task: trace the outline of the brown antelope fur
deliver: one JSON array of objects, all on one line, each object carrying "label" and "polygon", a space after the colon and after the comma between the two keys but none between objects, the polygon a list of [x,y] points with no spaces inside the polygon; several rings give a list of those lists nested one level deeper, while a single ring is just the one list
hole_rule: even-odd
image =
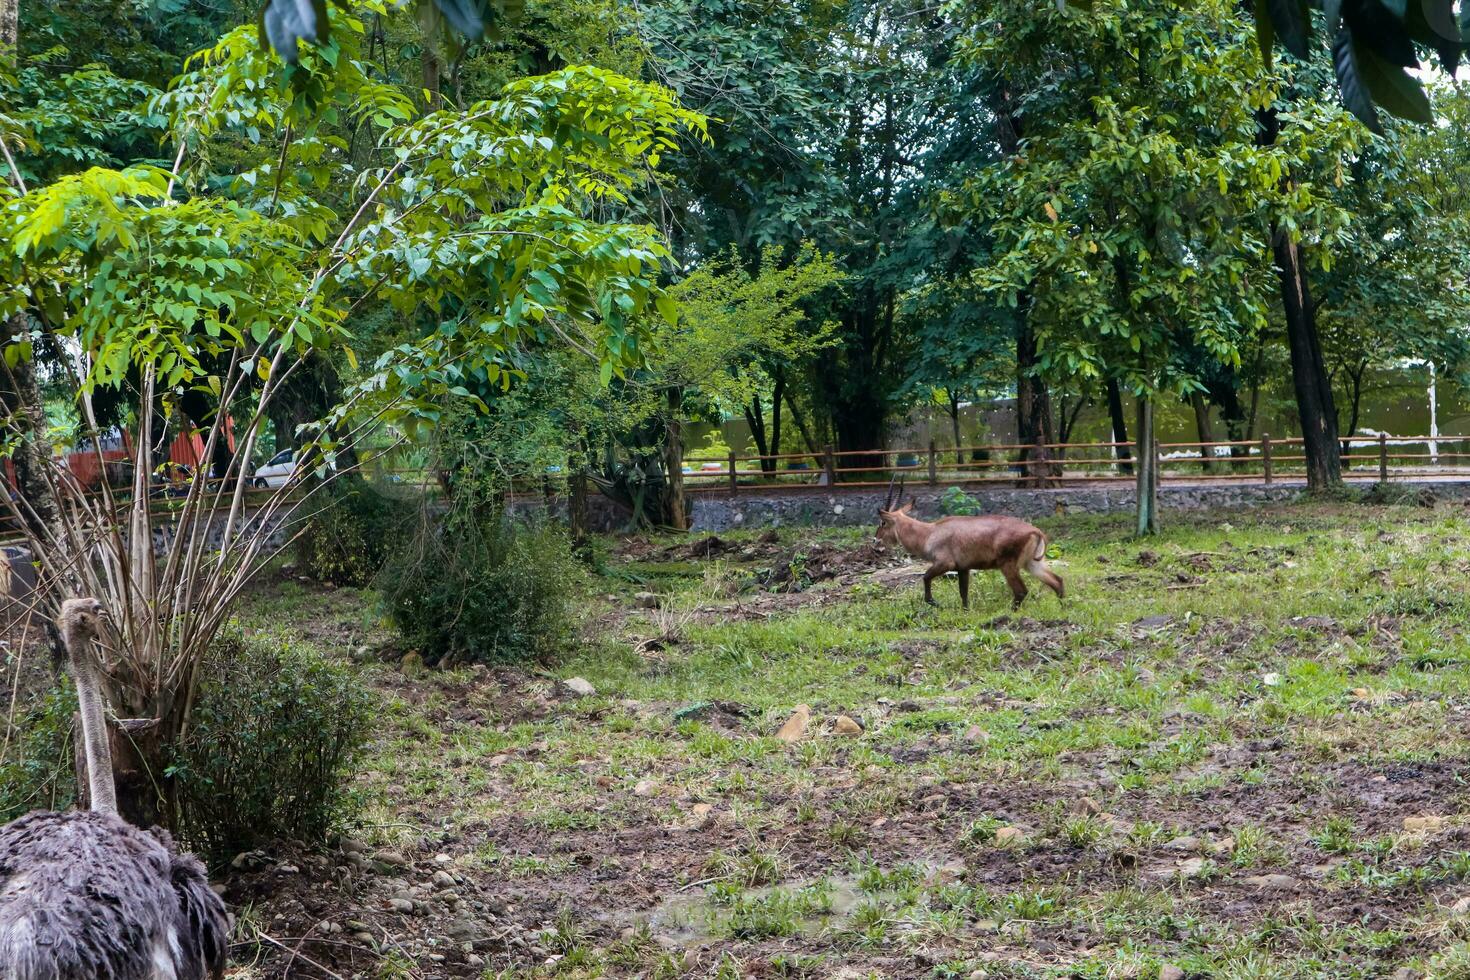
[{"label": "brown antelope fur", "polygon": [[1044,562],[1047,539],[1044,533],[1029,523],[1007,516],[944,517],[933,523],[921,521],[909,515],[914,502],[910,501],[903,505],[879,511],[878,540],[889,546],[901,546],[912,555],[931,562],[923,577],[925,602],[937,606],[932,596],[932,580],[951,571],[958,572],[958,584],[962,607],[969,608],[969,579],[972,570],[1000,569],[1012,593],[1013,607],[1019,607],[1029,592],[1020,574],[1022,570],[1037,578],[1060,598],[1064,596],[1064,582]]}]

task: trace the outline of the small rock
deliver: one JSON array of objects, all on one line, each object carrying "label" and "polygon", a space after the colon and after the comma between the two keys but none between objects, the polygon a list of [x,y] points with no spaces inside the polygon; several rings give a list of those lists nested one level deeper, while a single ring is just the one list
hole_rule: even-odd
[{"label": "small rock", "polygon": [[1181,860],[1178,865],[1178,873],[1182,876],[1188,878],[1193,878],[1199,876],[1205,870],[1206,862],[1204,858],[1197,857]]},{"label": "small rock", "polygon": [[450,921],[444,928],[445,935],[453,941],[463,943],[472,943],[483,939],[486,934],[485,928],[475,921],[465,918],[458,918]]},{"label": "small rock", "polygon": [[340,850],[345,853],[359,853],[364,854],[369,851],[368,845],[361,841],[350,838],[345,838],[341,841]]},{"label": "small rock", "polygon": [[407,866],[409,862],[406,857],[395,851],[385,849],[374,852],[368,860],[375,865],[380,865],[389,868],[402,868]]},{"label": "small rock", "polygon": [[1392,973],[1392,980],[1421,980],[1423,974],[1419,971],[1410,967],[1403,967]]},{"label": "small rock", "polygon": [[371,946],[374,942],[374,936],[369,931],[359,931],[353,934],[353,939],[360,943]]},{"label": "small rock", "polygon": [[1282,675],[1277,672],[1268,672],[1262,676],[1262,681],[1266,686],[1273,687],[1282,685]]},{"label": "small rock", "polygon": [[1366,688],[1361,687],[1352,689],[1351,694],[1354,698],[1361,700],[1367,699],[1371,697],[1371,691]]},{"label": "small rock", "polygon": [[862,734],[864,730],[862,725],[847,715],[843,714],[836,717],[833,724],[833,732],[840,735],[857,735]]},{"label": "small rock", "polygon": [[690,818],[679,825],[679,829],[686,831],[696,831],[701,830],[708,826],[712,820],[713,805],[706,803],[699,803],[690,808]]},{"label": "small rock", "polygon": [[452,875],[445,871],[441,870],[435,872],[432,878],[433,885],[441,889],[450,888],[455,885],[455,881]]},{"label": "small rock", "polygon": [[659,790],[659,786],[655,781],[646,779],[638,782],[635,786],[633,790],[634,795],[641,797],[648,797],[656,795]]},{"label": "small rock", "polygon": [[646,591],[634,593],[633,599],[636,607],[646,609],[651,609],[658,608],[659,604],[659,597],[654,593]]},{"label": "small rock", "polygon": [[389,899],[389,904],[393,911],[405,914],[413,913],[414,908],[413,900],[397,897]]},{"label": "small rock", "polygon": [[596,694],[596,689],[590,682],[580,677],[573,677],[562,682],[562,687],[575,697],[588,697]]},{"label": "small rock", "polygon": [[1077,809],[1082,813],[1088,815],[1097,815],[1102,813],[1101,805],[1093,798],[1084,796],[1077,801]]},{"label": "small rock", "polygon": [[1172,964],[1163,964],[1160,968],[1158,976],[1160,980],[1185,980],[1186,974],[1184,970],[1177,966]]},{"label": "small rock", "polygon": [[776,733],[777,738],[789,744],[794,743],[804,737],[809,723],[811,710],[808,705],[802,704],[797,706],[791,715]]},{"label": "small rock", "polygon": [[1457,899],[1450,908],[1451,912],[1456,915],[1463,915],[1470,911],[1470,894]]},{"label": "small rock", "polygon": [[1168,850],[1188,853],[1192,853],[1200,850],[1201,846],[1200,841],[1197,837],[1185,835],[1173,839],[1164,844],[1164,848]]},{"label": "small rock", "polygon": [[265,867],[271,863],[272,859],[264,852],[260,850],[250,850],[237,855],[231,862],[231,867],[237,870],[254,871]]},{"label": "small rock", "polygon": [[965,731],[963,737],[966,742],[972,744],[984,744],[988,742],[990,738],[988,732],[979,725],[971,725]]},{"label": "small rock", "polygon": [[1007,826],[996,829],[994,841],[999,846],[1007,847],[1017,845],[1024,841],[1025,835],[1021,829],[1013,826]]},{"label": "small rock", "polygon": [[1300,886],[1297,879],[1288,875],[1280,874],[1266,874],[1268,875],[1252,876],[1244,879],[1245,884],[1261,890],[1274,891],[1294,891]]},{"label": "small rock", "polygon": [[410,651],[402,656],[400,663],[400,670],[406,677],[413,678],[421,677],[426,671],[426,666],[422,656],[416,651]]},{"label": "small rock", "polygon": [[434,856],[433,861],[435,865],[447,865],[453,863],[453,859],[449,854],[443,853],[439,853]]},{"label": "small rock", "polygon": [[469,967],[477,969],[485,966],[485,960],[477,954],[468,954],[465,958],[465,964]]},{"label": "small rock", "polygon": [[1448,820],[1445,816],[1431,815],[1405,817],[1403,821],[1403,829],[1408,832],[1421,833],[1433,833],[1441,830],[1448,824]]}]

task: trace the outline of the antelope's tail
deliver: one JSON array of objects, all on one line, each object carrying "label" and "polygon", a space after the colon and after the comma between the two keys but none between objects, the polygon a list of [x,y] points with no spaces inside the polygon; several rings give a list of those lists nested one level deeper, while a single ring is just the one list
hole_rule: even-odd
[{"label": "antelope's tail", "polygon": [[1045,560],[1047,544],[1047,539],[1044,533],[1037,532],[1034,536],[1036,542],[1032,557],[1036,561],[1040,561]]}]

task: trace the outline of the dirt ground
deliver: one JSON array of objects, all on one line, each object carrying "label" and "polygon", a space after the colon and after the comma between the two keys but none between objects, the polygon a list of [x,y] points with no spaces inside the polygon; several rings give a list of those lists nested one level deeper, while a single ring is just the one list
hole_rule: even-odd
[{"label": "dirt ground", "polygon": [[223,884],[239,920],[241,976],[584,977],[1470,977],[1470,800],[1464,780],[1470,688],[1464,588],[1470,530],[1461,509],[1299,507],[1179,520],[1143,547],[1113,521],[1048,522],[1068,601],[1037,590],[1016,616],[999,581],[982,576],[969,613],[942,584],[939,611],[918,602],[918,567],[851,532],[611,541],[588,587],[583,641],[560,664],[426,673],[398,666],[399,651],[362,594],[283,579],[257,591],[249,614],[264,625],[289,607],[294,628],[315,643],[363,661],[383,704],[382,727],[357,788],[363,808],[339,846],[318,854],[288,844],[238,857]]}]

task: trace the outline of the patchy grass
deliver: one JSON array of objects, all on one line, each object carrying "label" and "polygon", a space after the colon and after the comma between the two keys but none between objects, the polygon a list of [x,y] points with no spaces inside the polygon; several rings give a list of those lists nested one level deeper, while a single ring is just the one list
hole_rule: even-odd
[{"label": "patchy grass", "polygon": [[[850,977],[1153,977],[1170,962],[1192,977],[1376,977],[1470,970],[1470,827],[1465,761],[1470,747],[1470,523],[1463,509],[1306,506],[1172,518],[1166,534],[1142,544],[1128,538],[1124,521],[1075,518],[1045,522],[1069,599],[1036,590],[1017,616],[997,574],[982,575],[964,612],[951,585],[938,584],[939,610],[921,604],[916,567],[875,551],[866,533],[834,531],[602,542],[582,645],[555,668],[404,675],[390,663],[366,667],[383,693],[383,729],[362,781],[361,846],[404,860],[386,869],[358,859],[250,894],[257,920],[305,931],[326,920],[362,926],[301,950],[340,973],[435,976]],[[330,649],[346,649],[381,633],[365,595],[283,582],[260,590],[244,618],[263,627],[284,622]],[[789,744],[774,735],[799,704],[812,709],[806,734]],[[577,699],[559,685],[578,675],[597,691]],[[841,714],[862,726],[855,736],[835,732]]]}]

